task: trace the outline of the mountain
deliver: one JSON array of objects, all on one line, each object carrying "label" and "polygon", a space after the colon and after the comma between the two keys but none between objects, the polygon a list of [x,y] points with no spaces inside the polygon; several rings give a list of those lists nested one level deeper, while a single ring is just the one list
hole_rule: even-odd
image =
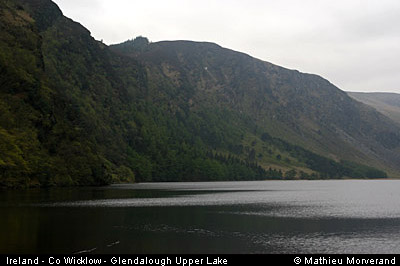
[{"label": "mountain", "polygon": [[[186,105],[190,111],[209,110],[218,106],[235,113],[235,117],[246,116],[243,121],[252,121],[254,128],[247,132],[248,143],[262,141],[260,137],[265,134],[304,148],[337,161],[345,160],[398,170],[399,154],[399,141],[398,126],[393,124],[389,119],[367,106],[355,101],[328,81],[316,75],[306,74],[283,68],[219,46],[211,43],[200,43],[185,41],[164,42],[143,44],[142,39],[135,51],[135,40],[110,47],[117,53],[134,58],[146,66],[150,80],[157,81],[161,78],[169,80],[169,84],[154,85],[153,96],[163,90],[170,92],[179,87],[179,97],[171,97],[169,100],[172,105]],[[263,147],[257,146],[256,153],[262,153]],[[268,157],[263,163],[267,165],[271,161]],[[289,155],[289,160],[296,161],[297,159]]]},{"label": "mountain", "polygon": [[354,99],[363,103],[369,105],[388,117],[400,125],[400,94],[392,93],[370,93],[352,92],[348,92],[348,95]]},{"label": "mountain", "polygon": [[400,150],[399,126],[374,109],[356,101],[321,77],[283,68],[219,46],[215,44],[184,41],[150,43],[143,36],[118,45],[108,46],[94,39],[84,27],[64,16],[58,6],[49,0],[4,0],[0,5],[0,186],[9,187],[91,185],[104,185],[112,182],[233,180],[313,178],[375,178],[398,175]]}]

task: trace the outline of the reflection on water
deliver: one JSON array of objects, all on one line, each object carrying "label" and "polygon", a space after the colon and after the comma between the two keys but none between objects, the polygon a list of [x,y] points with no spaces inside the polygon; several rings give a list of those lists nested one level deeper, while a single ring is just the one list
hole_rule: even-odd
[{"label": "reflection on water", "polygon": [[367,181],[343,180],[339,181],[288,181],[197,183],[165,183],[122,185],[100,188],[79,188],[0,192],[0,253],[400,253],[400,181],[391,180]]}]

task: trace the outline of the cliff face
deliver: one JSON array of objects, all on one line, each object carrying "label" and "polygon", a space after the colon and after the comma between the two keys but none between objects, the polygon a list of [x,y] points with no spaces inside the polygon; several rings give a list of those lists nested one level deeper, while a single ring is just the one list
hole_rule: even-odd
[{"label": "cliff face", "polygon": [[329,82],[317,76],[286,69],[210,43],[198,43],[185,41],[150,43],[144,38],[109,47],[93,39],[87,29],[65,17],[55,4],[46,0],[9,0],[0,2],[0,186],[99,185],[112,182],[153,181],[208,180],[240,180],[278,178],[385,177],[383,171],[361,165],[366,164],[394,173],[398,172],[399,150],[399,127],[380,113],[352,99]]}]

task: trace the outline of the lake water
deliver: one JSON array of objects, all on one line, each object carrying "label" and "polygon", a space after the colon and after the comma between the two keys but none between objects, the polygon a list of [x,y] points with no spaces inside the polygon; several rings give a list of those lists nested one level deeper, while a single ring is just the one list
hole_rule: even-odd
[{"label": "lake water", "polygon": [[336,180],[332,181],[280,181],[181,183],[161,183],[122,185],[98,188],[62,188],[43,190],[13,191],[0,191],[0,253],[80,253],[84,254],[109,253],[297,253],[400,253],[400,180]]}]

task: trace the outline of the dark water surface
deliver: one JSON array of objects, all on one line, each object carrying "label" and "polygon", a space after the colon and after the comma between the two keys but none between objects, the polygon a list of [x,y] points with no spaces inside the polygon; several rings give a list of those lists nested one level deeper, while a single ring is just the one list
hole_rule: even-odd
[{"label": "dark water surface", "polygon": [[164,183],[117,185],[101,188],[62,188],[46,190],[12,191],[0,191],[0,253],[225,253],[400,253],[400,180],[341,180],[337,181],[281,181],[201,183]]}]

